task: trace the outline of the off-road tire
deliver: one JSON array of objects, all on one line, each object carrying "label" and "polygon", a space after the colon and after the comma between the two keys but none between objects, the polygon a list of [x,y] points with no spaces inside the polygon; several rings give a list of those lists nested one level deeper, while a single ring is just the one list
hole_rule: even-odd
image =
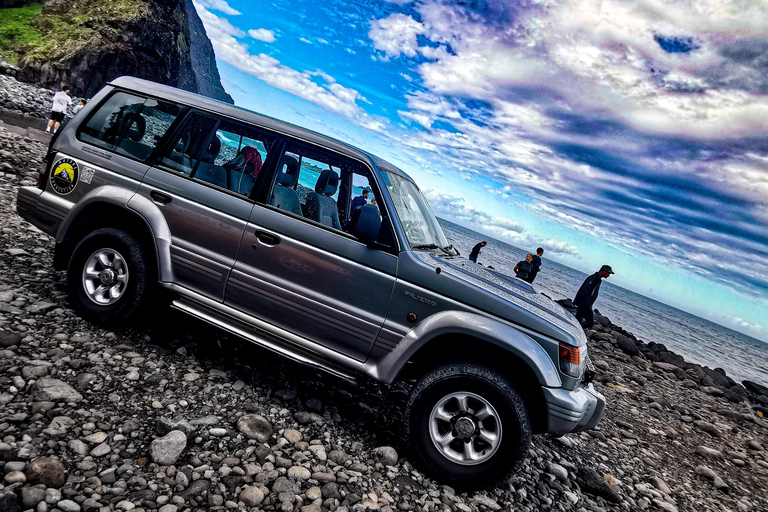
[{"label": "off-road tire", "polygon": [[[153,256],[141,241],[130,231],[118,228],[100,228],[82,238],[73,251],[68,266],[68,291],[74,307],[83,318],[100,325],[113,326],[124,324],[137,318],[141,312],[148,310],[157,286],[156,269]],[[84,273],[86,264],[93,255],[100,250],[113,251],[121,257],[126,265],[128,273],[127,283],[119,298],[112,304],[98,304],[91,299],[84,285]]]},{"label": "off-road tire", "polygon": [[[411,443],[413,450],[429,472],[441,483],[446,483],[462,488],[474,488],[492,485],[503,478],[524,460],[530,447],[532,434],[531,424],[522,398],[510,381],[491,368],[475,363],[452,363],[434,369],[421,378],[412,391],[405,410],[407,437]],[[448,395],[465,392],[480,396],[494,408],[501,425],[501,440],[496,450],[488,459],[473,465],[463,465],[452,460],[437,448],[430,435],[430,416],[436,404]]]}]

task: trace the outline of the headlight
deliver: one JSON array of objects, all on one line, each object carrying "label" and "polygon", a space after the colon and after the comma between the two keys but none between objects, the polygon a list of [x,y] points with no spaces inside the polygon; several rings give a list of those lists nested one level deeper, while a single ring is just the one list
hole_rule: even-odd
[{"label": "headlight", "polygon": [[[577,378],[582,375],[584,367],[583,365],[582,350],[578,347],[566,344],[561,342],[559,345],[559,353],[560,369],[562,373],[571,377]],[[584,357],[586,357],[586,347],[583,352]]]}]

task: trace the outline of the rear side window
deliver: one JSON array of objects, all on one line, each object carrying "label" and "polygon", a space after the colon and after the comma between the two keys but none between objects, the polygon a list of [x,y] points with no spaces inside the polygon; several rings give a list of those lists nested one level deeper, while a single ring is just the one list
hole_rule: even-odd
[{"label": "rear side window", "polygon": [[274,135],[263,132],[253,127],[232,121],[194,112],[189,118],[180,134],[160,161],[163,166],[185,174],[191,177],[244,195],[249,196],[261,172],[268,153],[276,139]]},{"label": "rear side window", "polygon": [[138,160],[147,160],[155,147],[179,114],[180,108],[176,105],[145,98],[122,92],[118,92],[112,96],[94,112],[79,132],[80,140]]}]

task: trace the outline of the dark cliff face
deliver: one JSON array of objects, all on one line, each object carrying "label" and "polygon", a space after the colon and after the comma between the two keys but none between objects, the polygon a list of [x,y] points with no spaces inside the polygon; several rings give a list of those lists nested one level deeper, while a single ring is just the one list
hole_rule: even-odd
[{"label": "dark cliff face", "polygon": [[30,23],[40,34],[43,43],[26,48],[19,61],[19,78],[56,90],[64,82],[71,86],[73,95],[90,98],[107,82],[121,75],[130,75],[177,87],[228,102],[234,103],[221,84],[211,43],[190,0],[71,0],[49,0],[44,2],[42,14]]}]

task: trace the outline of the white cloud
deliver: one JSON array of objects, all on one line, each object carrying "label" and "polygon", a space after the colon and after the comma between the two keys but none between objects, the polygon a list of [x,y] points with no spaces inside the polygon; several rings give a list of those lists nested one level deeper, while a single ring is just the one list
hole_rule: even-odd
[{"label": "white cloud", "polygon": [[216,10],[225,14],[230,15],[241,15],[242,13],[232,8],[228,4],[225,0],[193,0],[193,3],[197,3],[208,9]]},{"label": "white cloud", "polygon": [[400,13],[395,13],[386,18],[372,21],[369,36],[373,43],[374,48],[385,53],[386,58],[404,55],[411,57],[415,56],[419,48],[417,36],[425,33],[425,27],[411,17]]},{"label": "white cloud", "polygon": [[248,31],[248,35],[253,38],[257,40],[269,43],[274,42],[275,40],[274,32],[270,30],[261,28],[262,29],[252,29]]}]

